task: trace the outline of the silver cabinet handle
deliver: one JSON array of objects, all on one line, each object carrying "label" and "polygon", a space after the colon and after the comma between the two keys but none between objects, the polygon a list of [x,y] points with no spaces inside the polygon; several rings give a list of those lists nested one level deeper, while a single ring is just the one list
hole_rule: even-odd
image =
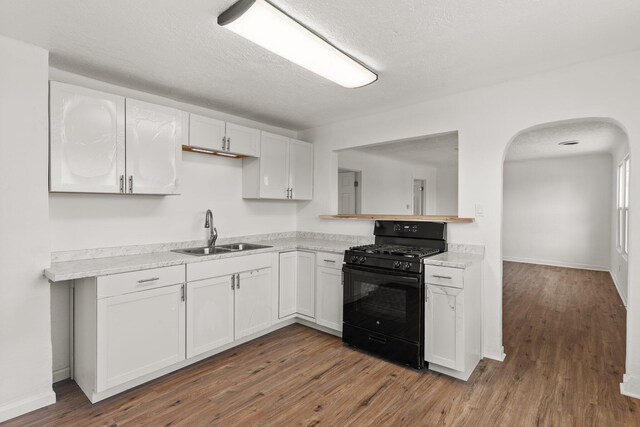
[{"label": "silver cabinet handle", "polygon": [[227,137],[227,151],[231,150],[230,149],[230,145],[231,141],[230,137]]},{"label": "silver cabinet handle", "polygon": [[236,282],[237,289],[240,289],[240,274],[236,274],[237,281]]},{"label": "silver cabinet handle", "polygon": [[432,275],[432,277],[442,279],[446,279],[450,280],[454,278],[450,276],[434,275]]},{"label": "silver cabinet handle", "polygon": [[226,138],[224,135],[222,138],[222,149],[223,151],[226,150]]},{"label": "silver cabinet handle", "polygon": [[183,284],[181,288],[181,301],[185,302],[185,285]]},{"label": "silver cabinet handle", "polygon": [[132,193],[133,191],[133,175],[129,176],[129,193]]},{"label": "silver cabinet handle", "polygon": [[284,191],[286,191],[286,198],[289,199],[289,188],[288,188]]},{"label": "silver cabinet handle", "polygon": [[124,193],[124,175],[120,175],[119,181],[120,183],[120,193]]},{"label": "silver cabinet handle", "polygon": [[322,261],[330,263],[334,263],[334,265],[336,261],[334,260],[325,259]]},{"label": "silver cabinet handle", "polygon": [[230,279],[231,283],[231,289],[234,290],[235,290],[235,275],[236,274],[232,275]]},{"label": "silver cabinet handle", "polygon": [[151,278],[139,280],[136,282],[140,284],[152,282],[156,281],[160,279],[159,277],[153,277]]},{"label": "silver cabinet handle", "polygon": [[293,188],[290,188],[290,192],[291,196],[290,198],[293,199],[294,192]]}]

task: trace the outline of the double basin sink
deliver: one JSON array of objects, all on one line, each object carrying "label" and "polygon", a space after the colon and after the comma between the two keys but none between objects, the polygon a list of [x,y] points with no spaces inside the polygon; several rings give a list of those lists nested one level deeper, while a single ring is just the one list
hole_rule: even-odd
[{"label": "double basin sink", "polygon": [[216,254],[220,254],[245,251],[265,248],[269,248],[272,246],[246,243],[234,243],[232,244],[228,244],[211,247],[203,247],[173,250],[172,252],[180,253],[197,256],[203,256]]}]

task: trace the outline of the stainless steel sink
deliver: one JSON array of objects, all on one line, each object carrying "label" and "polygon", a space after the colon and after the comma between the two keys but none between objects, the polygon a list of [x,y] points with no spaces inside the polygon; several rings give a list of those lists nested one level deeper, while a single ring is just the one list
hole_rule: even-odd
[{"label": "stainless steel sink", "polygon": [[207,247],[200,247],[196,248],[181,249],[173,250],[172,252],[187,254],[189,255],[202,256],[217,254],[227,253],[234,252],[230,249],[226,249],[218,247],[211,248]]},{"label": "stainless steel sink", "polygon": [[270,248],[271,246],[255,244],[245,243],[232,243],[234,244],[229,244],[221,245],[217,246],[218,248],[231,250],[232,251],[239,251],[252,250],[257,249]]},{"label": "stainless steel sink", "polygon": [[180,253],[197,256],[203,256],[217,254],[221,254],[233,252],[237,252],[258,249],[269,248],[272,246],[254,244],[244,243],[234,243],[232,244],[220,245],[213,248],[205,247],[192,248],[184,249],[178,249],[171,251],[173,252]]}]

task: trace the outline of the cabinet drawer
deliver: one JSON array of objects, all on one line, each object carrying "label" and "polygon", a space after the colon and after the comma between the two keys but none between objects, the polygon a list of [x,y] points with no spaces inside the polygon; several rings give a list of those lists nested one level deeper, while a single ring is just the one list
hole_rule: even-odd
[{"label": "cabinet drawer", "polygon": [[464,269],[448,267],[425,265],[425,283],[460,288],[464,288]]},{"label": "cabinet drawer", "polygon": [[332,253],[318,252],[316,258],[316,262],[318,267],[326,267],[330,268],[341,269],[344,259],[344,255],[336,254]]},{"label": "cabinet drawer", "polygon": [[184,265],[178,265],[176,266],[164,267],[98,277],[97,280],[97,298],[101,298],[129,293],[144,290],[153,289],[185,282],[185,269]]}]

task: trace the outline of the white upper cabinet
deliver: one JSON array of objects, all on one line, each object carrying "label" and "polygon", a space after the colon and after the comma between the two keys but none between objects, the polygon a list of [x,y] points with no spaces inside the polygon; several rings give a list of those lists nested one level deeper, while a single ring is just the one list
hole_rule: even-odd
[{"label": "white upper cabinet", "polygon": [[126,155],[127,193],[150,194],[174,194],[176,189],[181,158],[182,132],[182,114],[179,110],[130,99],[126,99]]},{"label": "white upper cabinet", "polygon": [[281,199],[300,200],[308,200],[312,199],[313,173],[313,144],[262,131],[261,135],[260,158],[243,158],[243,198]]},{"label": "white upper cabinet", "polygon": [[311,200],[313,189],[313,145],[309,143],[291,139],[290,141],[289,178],[290,198],[297,200]]},{"label": "white upper cabinet", "polygon": [[181,157],[181,149],[186,113],[173,109],[109,94],[63,83],[50,82],[50,191],[57,192],[160,194],[176,194]]},{"label": "white upper cabinet", "polygon": [[190,128],[189,145],[193,147],[214,150],[234,154],[253,157],[258,157],[260,154],[260,132],[259,130],[215,119],[194,114],[190,114]]},{"label": "white upper cabinet", "polygon": [[120,178],[125,172],[125,98],[101,92],[56,82],[50,82],[50,192],[74,192],[115,193],[120,192]]}]

